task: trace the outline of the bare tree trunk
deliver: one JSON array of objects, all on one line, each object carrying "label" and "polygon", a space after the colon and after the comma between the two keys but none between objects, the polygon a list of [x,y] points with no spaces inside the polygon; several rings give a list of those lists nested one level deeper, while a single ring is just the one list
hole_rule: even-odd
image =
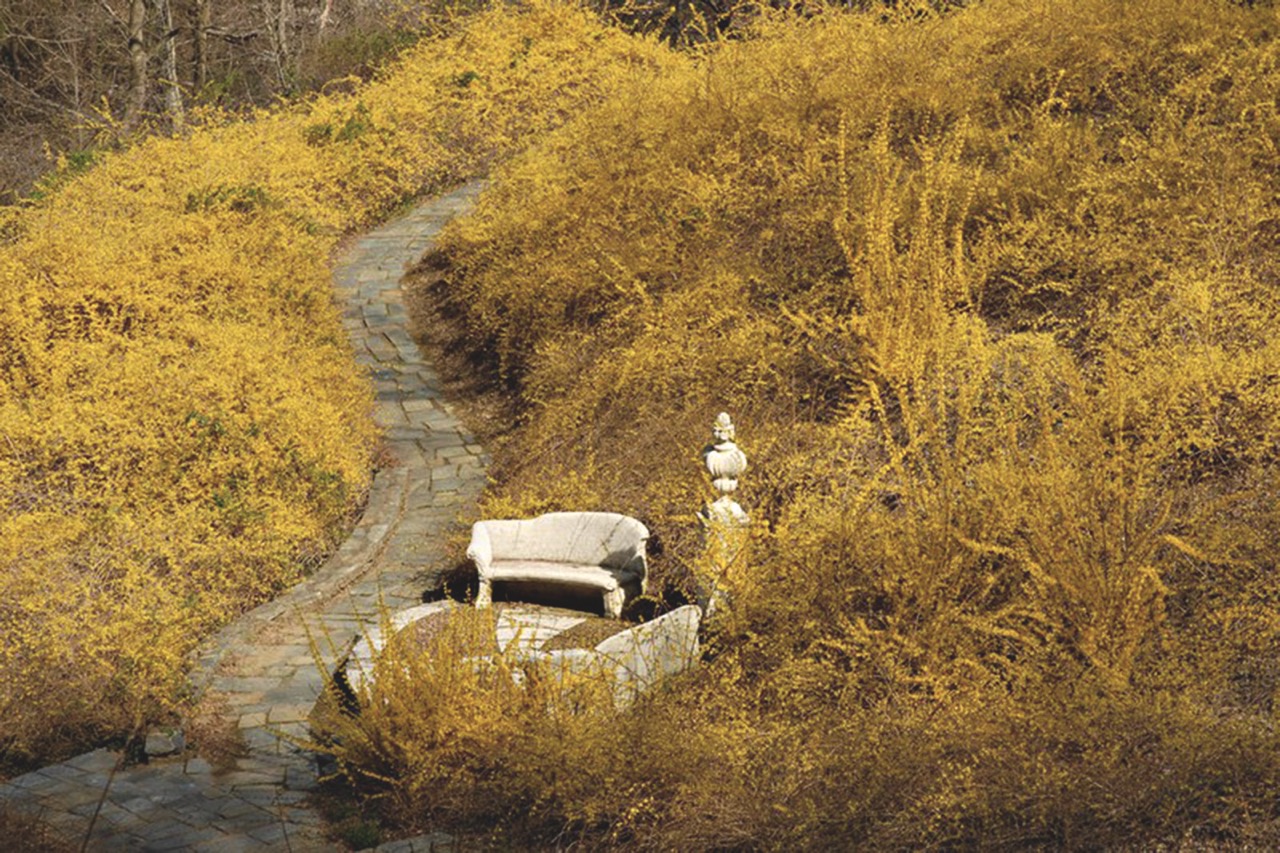
[{"label": "bare tree trunk", "polygon": [[282,50],[282,54],[286,57],[290,55],[290,30],[295,12],[293,0],[279,0],[278,31],[278,37]]},{"label": "bare tree trunk", "polygon": [[[291,30],[295,12],[294,0],[279,0],[278,31],[278,41],[282,65],[282,69],[286,72],[291,71],[293,54],[291,40]],[[282,86],[288,89],[290,74],[284,73],[281,79]]]},{"label": "bare tree trunk", "polygon": [[194,56],[193,85],[194,91],[198,94],[202,92],[208,83],[208,32],[211,26],[211,18],[212,0],[194,0]]},{"label": "bare tree trunk", "polygon": [[184,109],[180,85],[178,80],[176,40],[177,32],[173,25],[172,0],[160,0],[165,23],[164,68],[164,77],[166,111],[174,129],[181,127],[184,122]]},{"label": "bare tree trunk", "polygon": [[333,5],[333,0],[324,0],[324,4],[319,19],[319,25],[318,29],[322,32],[327,28],[331,20]]},{"label": "bare tree trunk", "polygon": [[128,50],[130,61],[129,92],[124,120],[126,129],[131,129],[135,127],[145,109],[148,91],[148,53],[145,42],[145,28],[147,12],[147,0],[131,0],[127,25],[128,35]]},{"label": "bare tree trunk", "polygon": [[264,12],[272,34],[274,55],[278,84],[282,90],[288,90],[290,81],[292,60],[290,30],[295,9],[293,0],[263,0]]}]

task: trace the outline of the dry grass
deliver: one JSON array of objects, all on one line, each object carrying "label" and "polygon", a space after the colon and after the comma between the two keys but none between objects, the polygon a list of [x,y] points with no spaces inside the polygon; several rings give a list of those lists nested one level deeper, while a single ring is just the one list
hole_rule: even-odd
[{"label": "dry grass", "polygon": [[0,807],[0,837],[4,838],[5,849],[18,853],[69,853],[79,848],[51,827],[32,816],[21,813],[6,807]]},{"label": "dry grass", "polygon": [[224,695],[208,690],[198,700],[183,720],[183,730],[190,746],[218,772],[233,769],[237,760],[248,754],[248,749],[228,700]]}]

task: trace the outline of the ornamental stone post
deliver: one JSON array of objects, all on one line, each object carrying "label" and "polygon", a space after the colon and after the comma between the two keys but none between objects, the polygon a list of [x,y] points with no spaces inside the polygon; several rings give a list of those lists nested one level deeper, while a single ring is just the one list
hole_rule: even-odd
[{"label": "ornamental stone post", "polygon": [[720,494],[715,500],[705,505],[698,514],[703,527],[705,548],[704,577],[700,579],[699,601],[708,615],[725,602],[724,582],[744,559],[748,536],[749,516],[732,496],[738,486],[738,479],[747,468],[747,457],[735,442],[736,432],[730,416],[721,412],[712,427],[713,441],[703,449],[702,457],[713,488]]}]

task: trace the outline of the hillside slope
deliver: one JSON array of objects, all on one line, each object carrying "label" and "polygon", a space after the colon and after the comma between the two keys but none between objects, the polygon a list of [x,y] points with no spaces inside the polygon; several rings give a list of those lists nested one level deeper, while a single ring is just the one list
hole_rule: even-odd
[{"label": "hillside slope", "polygon": [[[590,842],[670,849],[1144,845],[1190,838],[1275,839],[1280,625],[1276,556],[1280,335],[1280,41],[1276,9],[1173,0],[1126,3],[991,0],[944,16],[819,15],[763,20],[745,37],[635,83],[502,168],[476,214],[447,234],[440,295],[465,319],[470,345],[519,398],[520,426],[498,459],[490,514],[606,508],[645,518],[667,547],[657,566],[667,585],[688,592],[701,561],[694,511],[708,494],[695,456],[717,411],[731,411],[752,464],[739,497],[756,519],[750,561],[721,580],[735,602],[714,640],[715,660],[696,678],[627,719],[508,743],[509,761],[477,746],[487,771],[462,778],[457,801],[493,803],[486,815],[537,837],[575,830]],[[429,814],[434,802],[406,796],[406,816]]]}]

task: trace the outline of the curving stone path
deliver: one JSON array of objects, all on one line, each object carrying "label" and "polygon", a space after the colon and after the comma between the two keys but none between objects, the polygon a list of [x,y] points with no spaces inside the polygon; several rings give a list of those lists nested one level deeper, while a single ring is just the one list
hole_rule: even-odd
[{"label": "curving stone path", "polygon": [[[333,268],[335,290],[360,360],[369,367],[377,390],[378,415],[394,465],[378,472],[372,485],[367,508],[351,536],[318,572],[280,597],[245,615],[213,638],[200,656],[193,678],[196,689],[222,697],[247,750],[229,769],[217,771],[201,758],[162,759],[117,771],[118,754],[101,749],[0,784],[0,805],[37,815],[77,845],[86,838],[88,850],[201,851],[278,850],[304,851],[341,849],[323,838],[319,817],[305,802],[316,785],[316,759],[286,739],[306,736],[306,719],[323,686],[308,637],[327,638],[340,648],[377,618],[380,598],[392,609],[421,601],[421,593],[438,585],[445,539],[462,505],[476,497],[483,486],[486,456],[443,401],[436,378],[405,329],[407,317],[399,287],[406,268],[422,256],[445,221],[469,207],[482,186],[477,182],[430,201],[357,240]],[[398,851],[438,850],[447,837],[396,842],[379,849]],[[337,654],[331,649],[323,654],[330,669]]]}]

